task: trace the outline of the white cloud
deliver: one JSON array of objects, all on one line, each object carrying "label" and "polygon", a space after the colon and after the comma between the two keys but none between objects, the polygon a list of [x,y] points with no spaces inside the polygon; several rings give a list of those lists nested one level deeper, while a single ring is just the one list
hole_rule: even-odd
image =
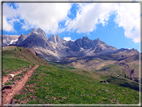
[{"label": "white cloud", "polygon": [[3,3],[3,15],[9,19],[10,19],[17,16],[17,13],[15,9],[12,8],[14,7],[7,4],[8,3]]},{"label": "white cloud", "polygon": [[[71,4],[67,3],[22,3],[16,4],[17,8],[13,10],[13,7],[8,5],[5,2],[3,6],[4,11],[3,18],[3,26],[4,30],[9,31],[14,31],[14,22],[18,22],[22,24],[22,29],[29,30],[27,29],[39,27],[43,29],[46,33],[53,33],[53,34],[62,32],[66,30],[71,31],[77,31],[77,33],[87,33],[97,29],[97,24],[101,24],[104,26],[106,26],[108,22],[109,18],[110,15],[114,12],[116,12],[116,16],[115,20],[116,24],[120,27],[123,27],[125,31],[125,36],[128,38],[133,39],[134,42],[138,42],[140,41],[139,36],[140,38],[140,4],[138,3],[87,3],[78,3],[79,9],[77,12],[76,18],[72,20],[67,16],[70,12]],[[66,28],[61,28],[59,24],[62,21],[66,21]],[[24,20],[24,23],[19,22],[20,19]]]},{"label": "white cloud", "polygon": [[67,41],[71,41],[69,40],[74,41],[70,39],[72,38],[71,37],[64,37],[63,39]]},{"label": "white cloud", "polygon": [[3,30],[10,32],[10,31],[14,31],[14,29],[12,25],[7,21],[6,17],[3,17]]},{"label": "white cloud", "polygon": [[64,20],[66,20],[67,16],[68,13],[70,8],[71,8],[71,4],[67,3],[20,3],[19,2],[17,11],[20,17],[20,19],[23,19],[25,23],[23,24],[22,28],[27,29],[33,28],[35,27],[39,27],[43,29],[46,33],[54,33],[62,31],[62,29],[60,29],[58,23]]},{"label": "white cloud", "polygon": [[17,14],[15,9],[12,8],[14,7],[7,5],[9,4],[3,3],[3,8],[4,6],[3,11],[3,30],[10,32],[16,31],[14,29],[14,22],[19,20],[17,19],[16,18]]},{"label": "white cloud", "polygon": [[97,25],[100,24],[104,25],[103,26],[107,25],[109,18],[109,17],[112,13],[116,12],[116,16],[115,20],[116,24],[118,24],[119,27],[123,27],[125,31],[125,36],[128,38],[133,39],[133,40],[135,43],[140,41],[140,4],[138,3],[102,3],[81,3],[83,4],[79,4],[79,9],[77,13],[76,18],[72,20],[70,19],[66,21],[67,30],[70,31],[77,31],[77,33],[83,33],[90,32],[97,29]]},{"label": "white cloud", "polygon": [[96,25],[101,23],[104,27],[106,25],[108,20],[109,20],[109,17],[113,11],[117,8],[117,4],[109,3],[105,4],[107,3],[83,3],[81,4],[80,2],[79,6],[79,10],[78,10],[76,18],[72,20],[67,20],[66,24],[68,28],[68,30],[73,30],[73,31],[77,30],[78,33],[82,33],[94,31],[92,30],[96,29]]},{"label": "white cloud", "polygon": [[133,40],[135,43],[140,42],[140,4],[138,3],[121,3],[118,7],[117,11],[116,12],[116,16],[115,21],[118,25],[119,27],[123,27],[125,31],[125,36],[128,38],[133,39]]},{"label": "white cloud", "polygon": [[[29,29],[37,27],[41,28],[47,33],[57,33],[61,32],[65,30],[64,27],[62,30],[60,27],[58,24],[58,23],[67,19],[68,18],[67,15],[71,7],[71,4],[67,3],[20,3],[16,4],[17,9],[13,9],[13,7],[6,4],[3,6],[4,10],[4,15],[6,18],[7,19],[11,20],[16,17],[17,18],[24,21],[25,22],[20,24],[22,24],[22,29],[28,30]],[[17,21],[19,20],[14,20],[10,22]],[[11,24],[12,26],[12,23]]]}]

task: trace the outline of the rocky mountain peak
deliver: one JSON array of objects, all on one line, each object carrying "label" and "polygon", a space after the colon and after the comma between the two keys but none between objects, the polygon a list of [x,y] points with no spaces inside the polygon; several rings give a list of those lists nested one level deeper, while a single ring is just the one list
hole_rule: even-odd
[{"label": "rocky mountain peak", "polygon": [[59,37],[59,35],[54,36],[56,35],[51,35],[49,39],[47,40],[54,42],[55,43],[61,41],[63,40]]},{"label": "rocky mountain peak", "polygon": [[101,39],[97,38],[98,41],[101,41],[99,40]]},{"label": "rocky mountain peak", "polygon": [[[108,45],[104,42],[102,41],[98,38],[94,39],[93,41],[86,36],[85,36],[74,41],[66,41],[59,37],[59,35],[54,35],[56,34],[51,35],[47,40],[47,37],[45,33],[42,29],[38,28],[35,28],[28,34],[27,35],[21,34],[19,38],[18,36],[17,39],[10,39],[12,37],[8,36],[4,36],[3,41],[6,39],[7,42],[3,45],[6,46],[10,44],[13,44],[18,46],[22,46],[28,48],[34,49],[38,52],[39,52],[42,57],[46,57],[44,56],[47,52],[47,58],[49,54],[50,55],[54,57],[54,58],[58,60],[58,58],[69,56],[91,56],[103,54],[112,52],[121,53],[119,54],[123,53],[126,54],[130,53],[133,55],[139,53],[134,49],[121,49],[119,50],[114,47]],[[10,40],[8,42],[8,37]],[[17,42],[16,43],[16,44],[13,43]],[[50,60],[50,57],[49,58]]]},{"label": "rocky mountain peak", "polygon": [[36,28],[31,31],[31,32],[42,33],[46,33],[40,28]]},{"label": "rocky mountain peak", "polygon": [[90,40],[87,36],[83,36],[82,40],[83,39]]},{"label": "rocky mountain peak", "polygon": [[23,32],[19,37],[17,42],[15,43],[18,45],[23,41],[25,40],[28,35],[24,35]]},{"label": "rocky mountain peak", "polygon": [[133,51],[138,51],[134,48],[130,49]]},{"label": "rocky mountain peak", "polygon": [[103,42],[98,38],[96,39],[95,39],[92,41],[96,44],[94,45],[98,45],[103,43],[105,42]]},{"label": "rocky mountain peak", "polygon": [[19,36],[18,40],[20,40],[24,38],[24,34],[23,33]]},{"label": "rocky mountain peak", "polygon": [[53,36],[52,34],[48,40],[53,42],[56,43],[56,37],[53,33]]},{"label": "rocky mountain peak", "polygon": [[132,52],[136,54],[140,54],[139,53],[135,48],[133,48],[128,51],[131,52]]},{"label": "rocky mountain peak", "polygon": [[38,34],[42,35],[46,35],[44,31],[40,28],[36,28],[32,30],[31,29],[30,34],[34,34],[33,33],[38,35]]},{"label": "rocky mountain peak", "polygon": [[62,40],[59,36],[60,35],[56,35],[56,41],[58,42]]},{"label": "rocky mountain peak", "polygon": [[23,32],[20,36],[24,36]]},{"label": "rocky mountain peak", "polygon": [[30,32],[28,35],[29,36],[35,37],[36,39],[36,37],[41,38],[45,40],[47,40],[47,37],[45,32],[40,28],[36,28],[31,31]]}]

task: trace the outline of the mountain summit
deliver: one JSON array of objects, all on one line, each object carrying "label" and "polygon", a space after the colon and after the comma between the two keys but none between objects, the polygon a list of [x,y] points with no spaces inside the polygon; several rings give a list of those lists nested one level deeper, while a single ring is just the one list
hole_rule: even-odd
[{"label": "mountain summit", "polygon": [[36,28],[34,29],[31,31],[30,31],[29,35],[40,36],[40,38],[47,39],[46,33],[40,28]]},{"label": "mountain summit", "polygon": [[[119,52],[119,50],[112,46],[107,45],[106,43],[102,41],[98,38],[92,41],[87,36],[81,37],[83,38],[78,39],[75,41],[66,41],[61,38],[57,35],[51,35],[49,39],[47,37],[44,31],[40,28],[36,28],[32,30],[31,30],[29,34],[26,35],[22,34],[16,39],[16,43],[14,42],[10,42],[11,43],[10,46],[13,43],[14,43],[13,45],[25,47],[28,48],[35,50],[38,55],[43,58],[50,61],[61,61],[59,60],[63,57],[72,56],[78,56],[76,57],[85,56],[93,56],[100,55],[112,52]],[[132,54],[136,54],[137,53],[136,50],[132,49],[134,50],[128,51],[131,52]],[[124,51],[123,49],[121,53],[125,52]],[[127,51],[124,53],[127,53],[128,49]],[[5,45],[6,46],[10,44]]]},{"label": "mountain summit", "polygon": [[62,39],[57,35],[55,36],[56,35],[51,35],[49,39],[48,40],[55,43],[65,41]]},{"label": "mountain summit", "polygon": [[29,34],[25,35],[21,34],[19,38],[18,37],[17,45],[29,48],[34,48],[35,47],[40,48],[38,47],[46,48],[47,44],[47,37],[45,33],[42,29],[38,28],[33,29],[32,32],[31,30]]}]

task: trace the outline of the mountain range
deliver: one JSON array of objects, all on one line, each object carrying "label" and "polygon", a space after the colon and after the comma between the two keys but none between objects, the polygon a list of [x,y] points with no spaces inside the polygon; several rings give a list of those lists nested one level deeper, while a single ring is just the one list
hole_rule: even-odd
[{"label": "mountain range", "polygon": [[[66,41],[62,39],[57,35],[51,35],[50,38],[48,38],[43,30],[39,28],[34,28],[29,34],[25,35],[21,34],[20,36],[16,35],[3,35],[3,47],[8,46],[19,46],[29,48],[35,50],[36,54],[41,57],[48,61],[52,61],[57,62],[62,60],[63,58],[68,57],[73,57],[73,56],[77,57],[92,56],[96,56],[105,54],[110,53],[118,53],[128,55],[127,53],[132,54],[130,55],[139,54],[139,52],[135,49],[130,49],[132,50],[126,49],[118,49],[112,46],[107,45],[106,43],[102,41],[98,38],[94,40],[90,40],[89,38],[85,36],[81,38],[74,41]],[[131,52],[132,51],[134,52]]]},{"label": "mountain range", "polygon": [[66,66],[70,66],[79,69],[93,70],[109,74],[110,75],[114,74],[117,75],[119,74],[124,76],[122,77],[126,77],[126,75],[130,78],[132,78],[138,80],[139,76],[139,52],[135,49],[126,49],[124,48],[118,49],[112,46],[107,45],[106,43],[102,41],[98,38],[94,40],[90,40],[89,38],[85,36],[81,38],[74,41],[66,41],[61,38],[57,35],[52,35],[48,38],[43,30],[39,28],[34,28],[36,29],[31,30],[29,34],[25,35],[21,34],[20,36],[16,35],[3,35],[3,49],[7,46],[16,46],[28,48],[34,50],[35,54],[40,57],[46,60],[47,61],[54,62],[62,64]]}]

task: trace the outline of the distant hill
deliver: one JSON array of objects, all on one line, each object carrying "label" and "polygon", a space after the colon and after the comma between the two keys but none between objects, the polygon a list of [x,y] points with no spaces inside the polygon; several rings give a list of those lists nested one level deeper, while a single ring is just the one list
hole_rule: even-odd
[{"label": "distant hill", "polygon": [[[116,75],[114,76],[120,75],[124,77],[135,79],[136,81],[139,80],[139,55],[136,51],[132,49],[133,50],[124,50],[120,52],[120,51],[114,53],[110,53],[96,56],[92,56],[76,57],[66,57],[61,60],[60,63],[64,65],[73,67],[78,69],[93,70],[97,71],[98,72],[107,74],[112,75]],[[123,54],[126,53],[128,54]]]}]

